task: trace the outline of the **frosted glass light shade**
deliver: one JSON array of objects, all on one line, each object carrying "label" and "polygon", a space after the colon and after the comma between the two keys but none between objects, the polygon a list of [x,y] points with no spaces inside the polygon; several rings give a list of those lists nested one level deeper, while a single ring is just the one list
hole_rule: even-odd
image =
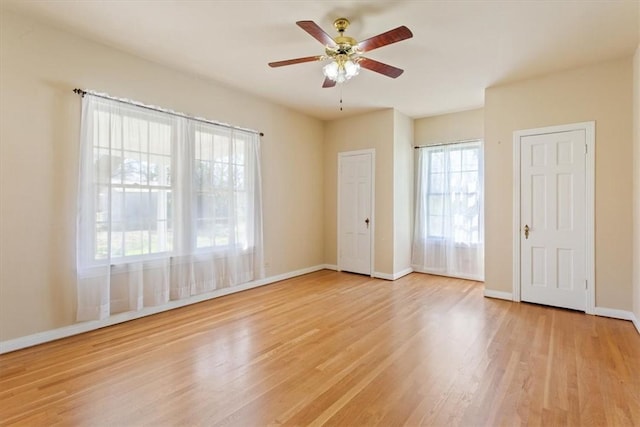
[{"label": "frosted glass light shade", "polygon": [[323,74],[329,79],[338,83],[342,83],[350,79],[358,74],[360,70],[360,66],[358,63],[351,60],[347,60],[343,64],[335,60],[328,64],[323,67]]},{"label": "frosted glass light shade", "polygon": [[352,60],[347,60],[344,65],[345,75],[347,79],[349,79],[355,76],[359,73],[360,69],[360,65],[356,62],[350,61]]},{"label": "frosted glass light shade", "polygon": [[333,61],[323,67],[323,74],[328,78],[334,81],[337,79],[339,71],[339,66],[337,62]]}]

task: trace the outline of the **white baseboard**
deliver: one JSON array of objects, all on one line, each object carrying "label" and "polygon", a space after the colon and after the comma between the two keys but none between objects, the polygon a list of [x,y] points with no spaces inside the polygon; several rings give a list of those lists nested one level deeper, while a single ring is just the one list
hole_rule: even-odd
[{"label": "white baseboard", "polygon": [[373,277],[391,281],[396,280],[413,272],[413,268],[406,268],[406,269],[390,274],[378,272],[374,272]]},{"label": "white baseboard", "polygon": [[396,280],[409,274],[413,272],[413,268],[409,267],[405,269],[400,271],[393,274],[393,280]]},{"label": "white baseboard", "polygon": [[484,292],[484,296],[486,297],[505,300],[512,301],[513,301],[513,296],[511,292],[496,291],[494,290],[485,289]]},{"label": "white baseboard", "polygon": [[172,301],[161,306],[153,307],[147,307],[142,310],[117,314],[103,320],[82,322],[47,331],[37,333],[5,341],[0,341],[0,354],[2,354],[67,337],[128,321],[177,308],[258,287],[325,269],[326,265],[319,265],[253,281],[240,285],[193,296],[185,299]]},{"label": "white baseboard", "polygon": [[[51,341],[75,335],[162,312],[238,292],[270,284],[325,269],[337,270],[337,266],[329,264],[324,264],[281,274],[258,280],[241,285],[194,296],[183,300],[171,301],[167,304],[157,307],[148,307],[138,311],[118,314],[103,320],[83,322],[55,329],[0,342],[0,354],[7,353]],[[640,321],[633,312],[622,310],[599,307],[595,307],[594,315],[632,321],[639,334],[640,332]],[[512,301],[512,293],[484,289],[484,296],[494,298]],[[374,277],[389,280],[395,280],[411,273],[413,269],[409,268],[392,275],[384,273],[374,273]]]},{"label": "white baseboard", "polygon": [[631,321],[633,322],[635,317],[633,313],[630,311],[615,309],[608,308],[604,307],[595,307],[593,314],[599,316],[612,318]]},{"label": "white baseboard", "polygon": [[383,273],[379,272],[374,272],[372,276],[372,277],[386,280],[390,280],[390,281],[394,280],[392,274]]}]

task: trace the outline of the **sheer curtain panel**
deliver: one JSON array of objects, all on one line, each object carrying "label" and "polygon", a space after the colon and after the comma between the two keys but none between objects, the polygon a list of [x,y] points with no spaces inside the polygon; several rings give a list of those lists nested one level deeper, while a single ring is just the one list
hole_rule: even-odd
[{"label": "sheer curtain panel", "polygon": [[413,238],[412,267],[415,271],[482,281],[484,277],[483,182],[483,159],[482,142],[461,143],[420,148],[418,158],[414,234]]},{"label": "sheer curtain panel", "polygon": [[118,101],[87,94],[83,97],[77,225],[77,321],[104,319],[113,314],[165,304],[169,301],[252,281],[264,277],[263,261],[260,156],[260,139],[256,133],[203,122]]}]

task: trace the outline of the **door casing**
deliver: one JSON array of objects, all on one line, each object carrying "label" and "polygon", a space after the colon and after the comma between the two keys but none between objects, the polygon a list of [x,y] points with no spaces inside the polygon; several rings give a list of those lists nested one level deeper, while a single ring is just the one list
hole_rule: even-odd
[{"label": "door casing", "polygon": [[371,207],[370,218],[371,222],[370,231],[370,270],[369,275],[374,278],[375,265],[374,267],[375,255],[375,220],[375,167],[376,163],[375,158],[375,149],[365,149],[338,153],[337,186],[337,251],[337,270],[342,272],[341,263],[341,250],[342,246],[341,237],[342,228],[341,221],[341,178],[340,173],[343,161],[342,159],[349,156],[367,154],[371,154]]},{"label": "door casing", "polygon": [[585,175],[585,241],[586,245],[585,252],[585,260],[587,285],[585,313],[590,314],[595,314],[595,173],[595,121],[586,122],[514,131],[513,136],[513,226],[512,230],[513,240],[513,266],[512,299],[518,303],[521,299],[521,259],[520,242],[522,237],[521,228],[521,213],[520,209],[521,201],[521,139],[526,136],[581,130],[585,131],[586,156]]}]

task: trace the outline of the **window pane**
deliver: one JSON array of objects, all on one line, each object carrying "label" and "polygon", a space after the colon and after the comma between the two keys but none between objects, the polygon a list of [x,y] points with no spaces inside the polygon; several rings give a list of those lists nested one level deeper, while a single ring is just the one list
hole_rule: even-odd
[{"label": "window pane", "polygon": [[136,230],[132,231],[125,231],[125,256],[140,255],[144,253],[143,248],[143,244],[144,234],[142,230]]},{"label": "window pane", "polygon": [[148,130],[149,132],[148,121],[130,117],[123,117],[122,133],[124,138],[123,141],[123,147],[125,150],[138,151],[148,151]]},{"label": "window pane", "polygon": [[443,173],[432,173],[430,176],[430,180],[429,193],[444,193],[445,190],[444,175]]},{"label": "window pane", "polygon": [[197,236],[196,247],[201,248],[214,247],[214,233],[215,219],[199,219],[196,224],[196,232]]},{"label": "window pane", "polygon": [[95,258],[100,260],[108,258],[109,236],[107,223],[99,222],[96,225],[96,231],[95,254]]},{"label": "window pane", "polygon": [[215,217],[219,219],[227,219],[230,215],[230,192],[225,192],[219,191],[215,193]]},{"label": "window pane", "polygon": [[214,140],[214,159],[219,162],[229,162],[229,139],[220,135],[215,135]]},{"label": "window pane", "polygon": [[216,162],[213,166],[213,186],[218,188],[223,187],[227,187],[229,184],[229,163],[222,163]]},{"label": "window pane", "polygon": [[170,178],[171,161],[170,157],[162,155],[149,155],[150,161],[148,168],[148,177],[150,185],[157,185],[170,186],[169,176]]},{"label": "window pane", "polygon": [[461,169],[461,150],[451,150],[449,154],[449,168],[451,172],[460,171]]},{"label": "window pane", "polygon": [[474,172],[463,172],[461,175],[461,191],[468,193],[477,192],[478,190],[478,171]]},{"label": "window pane", "polygon": [[236,139],[234,143],[234,156],[232,161],[237,164],[244,164],[245,162],[245,141],[241,139]]},{"label": "window pane", "polygon": [[112,222],[120,222],[124,221],[124,192],[120,189],[116,189],[114,188],[111,192],[111,218]]},{"label": "window pane", "polygon": [[429,215],[444,215],[444,195],[432,195],[434,194],[428,196],[428,209]]},{"label": "window pane", "polygon": [[478,170],[478,148],[469,148],[463,150],[463,154],[462,161],[463,170],[468,171],[474,171]]},{"label": "window pane", "polygon": [[240,192],[236,194],[236,244],[243,249],[249,248],[249,243],[248,238],[249,234],[248,229],[248,217],[247,204],[248,202],[246,193]]},{"label": "window pane", "polygon": [[106,148],[94,148],[94,171],[95,181],[99,183],[105,183],[109,182],[111,178],[110,161],[110,150]]},{"label": "window pane", "polygon": [[240,190],[244,189],[245,183],[245,170],[244,166],[239,165],[235,165],[233,168],[234,172],[234,187],[235,189]]},{"label": "window pane", "polygon": [[217,218],[215,222],[215,246],[226,246],[230,244],[230,229],[229,222],[227,218]]},{"label": "window pane", "polygon": [[124,256],[124,250],[123,246],[124,240],[124,233],[121,228],[123,228],[121,223],[114,222],[112,223],[111,240],[111,257],[115,258]]},{"label": "window pane", "polygon": [[171,126],[154,122],[149,122],[149,151],[153,153],[167,155],[167,156],[171,154],[171,148],[170,144],[171,134]]},{"label": "window pane", "polygon": [[119,167],[122,168],[122,172],[123,182],[129,184],[147,184],[147,164],[145,160],[143,162],[141,152],[123,151],[124,159],[120,162]]},{"label": "window pane", "polygon": [[463,191],[461,173],[457,172],[451,172],[449,176],[449,192],[451,193],[455,193]]},{"label": "window pane", "polygon": [[94,193],[96,196],[95,204],[96,222],[105,222],[109,221],[109,192],[108,187],[97,184],[96,183]]},{"label": "window pane", "polygon": [[432,237],[443,237],[443,218],[440,216],[428,216],[428,235]]},{"label": "window pane", "polygon": [[208,193],[202,193],[197,195],[196,217],[200,219],[210,219],[214,218],[214,214],[215,210],[216,200],[212,194]]},{"label": "window pane", "polygon": [[156,230],[152,229],[149,231],[150,249],[149,253],[157,253],[168,252],[172,250],[172,232],[168,229],[166,221],[159,221],[155,224],[157,225]]},{"label": "window pane", "polygon": [[441,151],[435,151],[430,153],[430,172],[443,172],[444,168],[444,153]]},{"label": "window pane", "polygon": [[213,154],[213,137],[210,133],[200,132],[196,132],[196,159],[206,160],[210,161],[214,159]]},{"label": "window pane", "polygon": [[212,163],[208,161],[200,160],[195,160],[195,168],[196,188],[200,190],[210,190],[213,186],[213,178]]}]

